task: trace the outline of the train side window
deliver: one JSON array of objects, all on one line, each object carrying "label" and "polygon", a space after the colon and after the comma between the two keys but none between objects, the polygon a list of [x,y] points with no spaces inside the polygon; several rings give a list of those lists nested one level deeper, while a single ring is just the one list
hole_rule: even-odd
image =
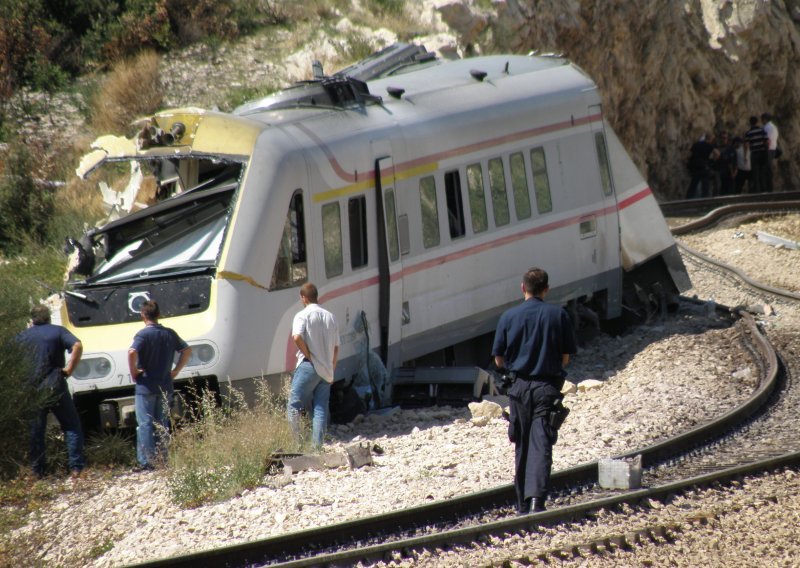
[{"label": "train side window", "polygon": [[531,150],[530,154],[536,198],[537,209],[540,214],[552,211],[552,204],[551,193],[544,150],[541,146]]},{"label": "train side window", "polygon": [[365,196],[358,196],[348,200],[348,219],[349,227],[351,267],[353,269],[359,268],[368,264],[367,226],[366,200]]},{"label": "train side window", "polygon": [[462,237],[465,233],[465,226],[463,202],[461,191],[460,176],[458,170],[454,170],[445,173],[445,190],[448,214],[449,231],[451,239]]},{"label": "train side window", "polygon": [[395,197],[393,188],[387,188],[384,194],[384,204],[387,235],[390,259],[394,261],[398,260],[400,252],[399,249],[398,232]]},{"label": "train side window", "polygon": [[528,183],[523,154],[520,151],[511,155],[509,158],[511,178],[517,220],[530,218],[531,214],[531,205],[528,187]]},{"label": "train side window", "polygon": [[270,290],[284,289],[304,283],[307,279],[307,267],[303,201],[301,191],[297,190],[291,199],[270,284]]},{"label": "train side window", "polygon": [[399,240],[400,246],[400,251],[402,255],[407,255],[410,251],[410,233],[408,216],[407,214],[403,214],[398,217]]},{"label": "train side window", "polygon": [[595,133],[595,143],[600,170],[600,174],[603,192],[606,196],[610,196],[613,190],[612,187],[611,178],[606,141],[602,132]]},{"label": "train side window", "polygon": [[436,193],[435,180],[433,176],[429,176],[421,179],[419,185],[423,243],[425,248],[429,248],[438,245],[440,241],[437,198]]},{"label": "train side window", "polygon": [[467,179],[469,199],[473,232],[478,233],[485,231],[488,227],[488,221],[482,172],[482,168],[480,164],[472,164],[467,167]]},{"label": "train side window", "polygon": [[334,202],[322,205],[322,224],[323,246],[326,275],[328,278],[341,275],[343,271],[342,236],[341,227],[340,207],[338,202]]},{"label": "train side window", "polygon": [[508,224],[510,220],[509,207],[505,179],[505,174],[501,158],[494,158],[489,160],[488,164],[489,168],[489,178],[495,224],[495,226],[502,226]]}]

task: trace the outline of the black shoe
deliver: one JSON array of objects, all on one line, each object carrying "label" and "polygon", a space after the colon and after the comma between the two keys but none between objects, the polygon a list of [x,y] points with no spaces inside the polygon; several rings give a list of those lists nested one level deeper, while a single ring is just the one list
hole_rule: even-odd
[{"label": "black shoe", "polygon": [[546,511],[545,502],[545,497],[540,497],[538,498],[533,498],[531,503],[531,507],[530,511],[535,513],[540,512]]},{"label": "black shoe", "polygon": [[521,507],[518,510],[518,515],[523,516],[528,514],[531,512],[531,508],[532,498],[527,498],[523,500]]},{"label": "black shoe", "polygon": [[143,472],[152,471],[156,468],[153,465],[148,463],[149,464],[138,464],[132,469],[136,472]]}]

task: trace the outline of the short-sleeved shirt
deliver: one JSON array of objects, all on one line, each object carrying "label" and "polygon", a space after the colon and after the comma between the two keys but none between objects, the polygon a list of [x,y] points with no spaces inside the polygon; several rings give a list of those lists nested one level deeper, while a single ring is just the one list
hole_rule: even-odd
[{"label": "short-sleeved shirt", "polygon": [[569,316],[564,309],[558,306],[546,303],[538,297],[533,297],[506,311],[501,317],[497,326],[492,351],[492,356],[500,356],[504,358],[507,369],[526,376],[556,377],[562,374],[562,354],[574,354],[577,348],[575,336]]},{"label": "short-sleeved shirt", "polygon": [[756,154],[764,153],[768,150],[769,140],[767,134],[761,126],[754,126],[745,133],[745,137],[749,145],[751,155]]},{"label": "short-sleeved shirt", "polygon": [[145,371],[137,378],[135,390],[136,394],[157,394],[161,391],[171,393],[173,388],[171,375],[175,354],[184,350],[189,346],[175,331],[160,324],[149,324],[135,334],[131,348],[137,351],[138,367]]},{"label": "short-sleeved shirt", "polygon": [[[311,353],[311,361],[317,374],[329,383],[333,383],[334,377],[333,358],[335,348],[339,346],[339,338],[338,327],[333,314],[317,304],[312,303],[296,314],[293,320],[292,331],[292,336],[301,335]],[[297,366],[303,362],[303,353],[298,349],[297,356]]]},{"label": "short-sleeved shirt", "polygon": [[19,334],[16,339],[30,348],[34,364],[31,379],[33,383],[40,387],[45,387],[53,389],[66,389],[66,384],[62,371],[66,364],[65,351],[72,351],[73,346],[80,341],[72,333],[62,326],[47,323],[34,325]]}]

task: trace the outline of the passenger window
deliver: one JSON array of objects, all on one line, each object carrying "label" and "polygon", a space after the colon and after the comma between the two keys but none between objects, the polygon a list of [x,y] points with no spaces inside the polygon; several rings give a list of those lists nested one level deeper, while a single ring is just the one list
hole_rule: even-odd
[{"label": "passenger window", "polygon": [[519,152],[512,154],[509,158],[510,168],[513,193],[517,220],[528,219],[531,215],[531,206],[523,154]]},{"label": "passenger window", "polygon": [[544,150],[542,147],[531,149],[530,153],[537,207],[539,213],[546,213],[552,211],[552,205],[551,194]]},{"label": "passenger window", "polygon": [[343,274],[343,268],[342,239],[341,226],[340,207],[338,202],[323,204],[322,211],[322,220],[323,246],[326,276],[329,278]]},{"label": "passenger window", "polygon": [[445,188],[448,216],[449,231],[451,239],[462,237],[465,233],[465,223],[459,171],[455,170],[445,173]]},{"label": "passenger window", "polygon": [[[400,251],[403,256],[410,252],[410,234],[409,223],[407,213],[399,216],[398,220],[399,230]],[[438,235],[438,225],[437,227],[437,237]]]},{"label": "passenger window", "polygon": [[598,159],[603,193],[607,196],[611,195],[613,190],[606,143],[605,137],[602,132],[595,133],[595,143]]},{"label": "passenger window", "polygon": [[394,192],[392,188],[385,190],[384,203],[387,236],[390,260],[395,261],[399,259],[399,253],[398,231],[397,222],[395,200]]},{"label": "passenger window", "polygon": [[428,248],[438,245],[440,241],[437,198],[436,193],[435,180],[433,176],[429,176],[421,179],[419,185],[422,225],[423,247]]},{"label": "passenger window", "polygon": [[490,188],[494,214],[495,226],[502,226],[508,224],[510,219],[503,164],[501,158],[489,159],[489,174]]},{"label": "passenger window", "polygon": [[473,164],[467,167],[467,176],[469,199],[473,232],[478,233],[485,231],[488,227],[488,223],[482,173],[482,169],[480,164]]},{"label": "passenger window", "polygon": [[363,195],[348,200],[348,213],[350,244],[351,268],[354,269],[359,268],[368,264],[367,231],[366,199]]},{"label": "passenger window", "polygon": [[270,284],[270,290],[284,289],[304,283],[307,279],[307,267],[303,201],[301,191],[297,190],[291,199]]}]

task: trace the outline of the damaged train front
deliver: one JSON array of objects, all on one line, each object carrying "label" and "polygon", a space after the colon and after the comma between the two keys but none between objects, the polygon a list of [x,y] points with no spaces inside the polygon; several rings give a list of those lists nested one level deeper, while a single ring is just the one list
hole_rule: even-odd
[{"label": "damaged train front", "polygon": [[[98,183],[107,216],[102,223],[80,237],[67,239],[67,247],[71,250],[68,281],[60,314],[62,324],[80,338],[84,347],[84,356],[69,382],[87,424],[111,428],[135,426],[132,382],[128,368],[127,352],[134,335],[142,326],[139,307],[148,298],[158,301],[163,323],[175,329],[192,347],[192,358],[176,380],[176,392],[184,394],[207,387],[218,389],[221,341],[215,336],[214,317],[209,317],[215,302],[215,276],[238,193],[259,129],[246,121],[197,109],[182,109],[158,114],[138,122],[132,137],[105,136],[98,138],[75,172]],[[181,403],[174,410],[181,413]]]}]

